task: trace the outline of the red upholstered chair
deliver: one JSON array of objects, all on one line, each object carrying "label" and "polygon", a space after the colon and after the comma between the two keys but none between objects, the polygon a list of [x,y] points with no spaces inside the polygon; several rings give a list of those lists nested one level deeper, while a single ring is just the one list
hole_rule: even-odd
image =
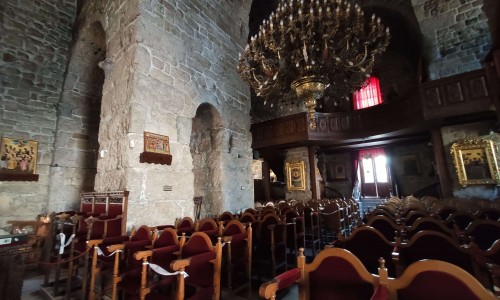
[{"label": "red upholstered chair", "polygon": [[224,211],[217,219],[217,223],[218,222],[222,221],[224,224],[236,218],[234,216],[231,212],[227,211]]},{"label": "red upholstered chair", "polygon": [[183,271],[185,266],[189,265],[189,261],[183,263],[181,262],[171,265],[176,260],[178,251],[180,251],[180,245],[185,242],[185,235],[182,236],[180,242],[174,229],[166,228],[154,242],[151,250],[136,251],[134,255],[136,260],[142,260],[142,268],[129,271],[122,274],[119,287],[125,299],[166,299],[173,294],[173,288],[168,289],[171,285],[177,281],[182,281],[179,283],[184,289],[184,277],[166,276],[158,275],[158,280],[152,280],[151,276],[148,276],[148,264],[153,264],[160,267],[169,272]]},{"label": "red upholstered chair", "polygon": [[336,211],[320,212],[322,235],[322,239],[323,245],[330,245],[337,239],[339,235],[342,231],[342,226],[340,212],[339,210],[334,210]]},{"label": "red upholstered chair", "polygon": [[338,239],[334,244],[335,247],[339,247],[347,250],[354,254],[363,264],[368,271],[373,274],[377,273],[379,265],[379,259],[382,257],[385,261],[390,277],[396,277],[395,267],[392,262],[392,251],[393,253],[395,243],[387,240],[379,231],[372,227],[367,226],[363,226],[355,229],[349,237],[345,239],[341,234]]},{"label": "red upholstered chair", "polygon": [[130,239],[130,241],[119,244],[108,246],[107,249],[109,253],[115,252],[114,256],[113,271],[113,276],[112,299],[117,300],[117,292],[119,287],[121,288],[127,285],[127,280],[123,280],[141,273],[141,263],[134,258],[134,252],[148,250],[147,247],[151,246],[153,242],[153,237],[148,226],[142,225]]},{"label": "red upholstered chair", "polygon": [[305,226],[305,241],[306,245],[305,248],[311,248],[312,258],[314,258],[317,253],[321,250],[321,230],[319,213],[312,208],[306,206],[303,211],[303,214]]},{"label": "red upholstered chair", "polygon": [[406,226],[412,226],[414,222],[418,219],[422,217],[428,217],[429,215],[429,213],[427,211],[423,210],[411,210],[413,211],[409,211],[407,215],[402,218],[402,223]]},{"label": "red upholstered chair", "polygon": [[346,250],[338,248],[326,248],[317,255],[312,263],[307,264],[301,248],[298,260],[298,267],[290,270],[275,278],[268,282],[262,283],[259,293],[262,298],[269,299],[274,299],[276,291],[286,288],[298,281],[299,294],[297,298],[301,300],[314,299],[341,299],[345,300],[354,299],[370,299],[373,295],[379,284],[379,280],[378,276],[370,274],[364,267],[362,263],[353,254]]},{"label": "red upholstered chair", "polygon": [[256,214],[255,214],[251,212],[246,211],[239,217],[239,221],[242,223],[253,223],[257,221],[257,219]]},{"label": "red upholstered chair", "polygon": [[482,219],[480,220],[476,220],[469,225],[462,233],[462,239],[467,242],[473,239],[474,241],[480,249],[485,250],[489,249],[496,240],[500,239],[500,222],[486,219]]},{"label": "red upholstered chair", "polygon": [[487,219],[497,221],[500,217],[500,211],[499,209],[491,208],[483,208],[474,213],[474,217],[478,219]]},{"label": "red upholstered chair", "polygon": [[477,245],[473,241],[470,245],[470,249],[474,262],[477,267],[476,278],[485,286],[496,293],[497,296],[500,296],[500,273],[497,271],[500,271],[500,240],[496,240],[493,244],[489,249],[485,250],[479,249]]},{"label": "red upholstered chair", "polygon": [[445,261],[457,265],[471,274],[475,276],[475,273],[470,252],[466,249],[460,246],[458,242],[443,234],[438,232],[428,231],[421,231],[417,233],[406,243],[401,243],[399,239],[396,242],[396,246],[393,253],[393,261],[396,267],[396,271],[397,275],[401,275],[404,269],[411,264],[419,260],[426,259],[433,259]]},{"label": "red upholstered chair", "polygon": [[299,215],[294,211],[288,211],[285,216],[286,226],[286,233],[287,235],[286,240],[287,244],[288,264],[295,265],[298,254],[298,249],[305,247],[305,224],[304,217]]},{"label": "red upholstered chair", "polygon": [[395,279],[390,279],[384,278],[381,272],[381,282],[387,282],[387,287],[389,295],[388,300],[419,300],[423,299],[436,300],[450,299],[463,300],[471,300],[475,299],[479,300],[496,299],[491,292],[487,291],[472,275],[460,268],[452,264],[443,261],[433,260],[425,260],[416,262],[409,266],[401,276]]},{"label": "red upholstered chair", "polygon": [[128,295],[125,299],[130,300],[134,299],[147,300],[183,300],[185,291],[185,269],[190,263],[190,259],[176,260],[171,262],[168,270],[164,268],[165,271],[171,273],[171,275],[163,275],[157,280],[152,280],[148,273],[150,272],[148,266],[151,265],[148,261],[154,253],[151,251],[142,251],[134,253],[137,260],[142,260],[142,264],[139,289],[134,286],[133,288],[136,292],[132,295]]},{"label": "red upholstered chair", "polygon": [[220,290],[222,250],[221,238],[218,238],[217,244],[213,246],[208,235],[202,232],[195,232],[190,237],[186,243],[182,245],[179,255],[179,259],[189,259],[190,263],[186,268],[186,272],[189,276],[185,280],[186,291],[185,292],[185,299],[207,299],[218,300],[220,297]]},{"label": "red upholstered chair", "polygon": [[457,211],[453,213],[449,215],[449,216],[445,221],[446,225],[450,228],[455,230],[457,234],[457,235],[461,235],[465,229],[469,224],[475,220],[474,216],[471,214],[467,212],[463,211]]},{"label": "red upholstered chair", "polygon": [[176,226],[175,226],[177,230],[177,234],[180,235],[183,233],[184,233],[188,236],[192,234],[193,233],[195,229],[193,220],[189,217],[185,217],[180,220],[176,222]]},{"label": "red upholstered chair", "polygon": [[195,232],[203,232],[207,234],[211,239],[213,243],[215,243],[218,236],[220,236],[220,230],[221,230],[215,221],[211,218],[208,218],[197,221],[195,224]]},{"label": "red upholstered chair", "polygon": [[286,225],[275,213],[269,213],[260,221],[258,239],[254,242],[255,248],[253,254],[254,259],[253,260],[254,266],[260,279],[262,277],[274,277],[278,274],[286,270],[287,266],[286,245]]},{"label": "red upholstered chair", "polygon": [[376,229],[381,233],[382,233],[387,240],[392,242],[395,241],[396,236],[398,236],[401,229],[401,225],[396,224],[392,219],[384,215],[375,215],[377,216],[370,217],[365,225],[372,227]]},{"label": "red upholstered chair", "polygon": [[443,222],[432,217],[421,217],[413,222],[412,226],[406,226],[402,227],[401,231],[401,235],[403,239],[407,239],[408,240],[412,238],[417,232],[424,230],[428,230],[442,233],[457,241],[458,243],[458,238],[454,230],[449,229]]},{"label": "red upholstered chair", "polygon": [[251,285],[252,248],[252,228],[250,222],[247,227],[238,220],[230,220],[223,229],[222,238],[225,244],[223,248],[221,277],[222,285],[226,287],[234,293],[247,289],[250,293]]}]

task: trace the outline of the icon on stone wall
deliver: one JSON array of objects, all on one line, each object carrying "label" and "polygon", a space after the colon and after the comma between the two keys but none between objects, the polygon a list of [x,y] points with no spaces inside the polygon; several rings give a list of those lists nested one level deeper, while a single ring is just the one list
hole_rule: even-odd
[{"label": "icon on stone wall", "polygon": [[458,177],[459,182],[463,187],[474,184],[493,184],[500,185],[500,179],[497,160],[497,147],[492,140],[477,139],[475,140],[464,140],[454,143],[451,147],[451,152]]},{"label": "icon on stone wall", "polygon": [[150,152],[162,154],[170,154],[169,140],[168,136],[161,135],[148,132],[144,132],[144,151],[146,152]]},{"label": "icon on stone wall", "polygon": [[14,138],[4,137],[2,139],[0,154],[0,174],[36,174],[38,148],[38,143],[37,141]]},{"label": "icon on stone wall", "polygon": [[170,154],[169,136],[166,136],[148,132],[144,132],[144,152],[140,154],[140,163],[148,163],[163,164],[170,165],[172,161],[172,157]]},{"label": "icon on stone wall", "polygon": [[286,164],[287,186],[289,191],[297,190],[298,191],[305,191],[305,168],[304,161],[297,161],[293,162],[287,162]]}]

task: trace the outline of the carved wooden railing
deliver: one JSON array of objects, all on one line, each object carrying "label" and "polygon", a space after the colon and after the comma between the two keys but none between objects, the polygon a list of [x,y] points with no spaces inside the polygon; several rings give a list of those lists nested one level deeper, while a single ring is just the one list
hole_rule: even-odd
[{"label": "carved wooden railing", "polygon": [[418,98],[410,98],[402,100],[386,103],[366,109],[348,112],[336,113],[316,113],[316,129],[309,128],[306,113],[300,113],[269,121],[253,124],[251,130],[253,134],[253,148],[257,149],[270,146],[302,143],[303,144],[316,141],[347,139],[361,139],[370,136],[384,133],[390,131],[394,131],[420,124],[423,120],[420,103]]},{"label": "carved wooden railing", "polygon": [[420,87],[420,95],[422,103],[422,108],[425,119],[445,118],[492,110],[493,104],[490,94],[490,90],[486,76],[485,71],[481,69],[474,71],[465,73],[424,83]]},{"label": "carved wooden railing", "polygon": [[425,131],[427,127],[439,123],[441,119],[481,112],[490,111],[494,108],[492,93],[487,80],[485,71],[483,69],[420,84],[419,93],[413,97],[385,103],[365,109],[340,113],[316,113],[316,129],[309,129],[306,113],[301,113],[252,125],[253,142],[252,147],[256,149],[274,146],[286,146],[319,144],[334,140],[358,140],[390,132],[412,132]]}]

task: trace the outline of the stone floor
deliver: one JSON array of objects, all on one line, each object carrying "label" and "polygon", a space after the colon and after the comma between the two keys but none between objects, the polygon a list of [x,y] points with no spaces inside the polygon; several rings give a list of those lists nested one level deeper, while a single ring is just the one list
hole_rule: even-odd
[{"label": "stone floor", "polygon": [[[44,279],[43,273],[39,270],[35,269],[32,269],[25,272],[23,285],[22,296],[21,300],[33,300],[56,299],[63,299],[62,296],[53,298],[43,295],[45,294],[41,289]],[[223,290],[221,292],[221,299],[234,300],[241,300],[246,299],[255,300],[260,299],[258,295],[258,284],[255,284],[252,289],[251,293],[246,295],[244,294],[235,295]],[[298,299],[298,289],[295,285],[287,292],[278,299],[289,300],[293,300]],[[71,299],[80,299],[80,293],[76,293]]]}]

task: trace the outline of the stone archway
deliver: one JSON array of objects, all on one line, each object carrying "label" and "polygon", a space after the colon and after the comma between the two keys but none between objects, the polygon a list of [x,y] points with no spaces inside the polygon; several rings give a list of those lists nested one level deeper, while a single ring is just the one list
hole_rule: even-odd
[{"label": "stone archway", "polygon": [[97,169],[97,152],[99,148],[98,138],[103,84],[104,84],[104,72],[98,65],[106,58],[106,36],[101,23],[96,22],[88,26],[80,29],[74,41],[60,100],[57,106],[57,134],[54,144],[54,152],[52,162],[50,192],[50,203],[51,209],[60,210],[68,209],[71,204],[67,199],[79,199],[79,193],[83,191],[93,191]]},{"label": "stone archway", "polygon": [[223,202],[221,188],[221,176],[222,142],[219,137],[224,132],[220,115],[214,106],[207,103],[202,103],[198,108],[192,124],[192,130],[190,144],[191,152],[193,159],[194,189],[194,196],[203,196],[203,201],[201,209],[201,218],[217,215],[223,211]]}]

